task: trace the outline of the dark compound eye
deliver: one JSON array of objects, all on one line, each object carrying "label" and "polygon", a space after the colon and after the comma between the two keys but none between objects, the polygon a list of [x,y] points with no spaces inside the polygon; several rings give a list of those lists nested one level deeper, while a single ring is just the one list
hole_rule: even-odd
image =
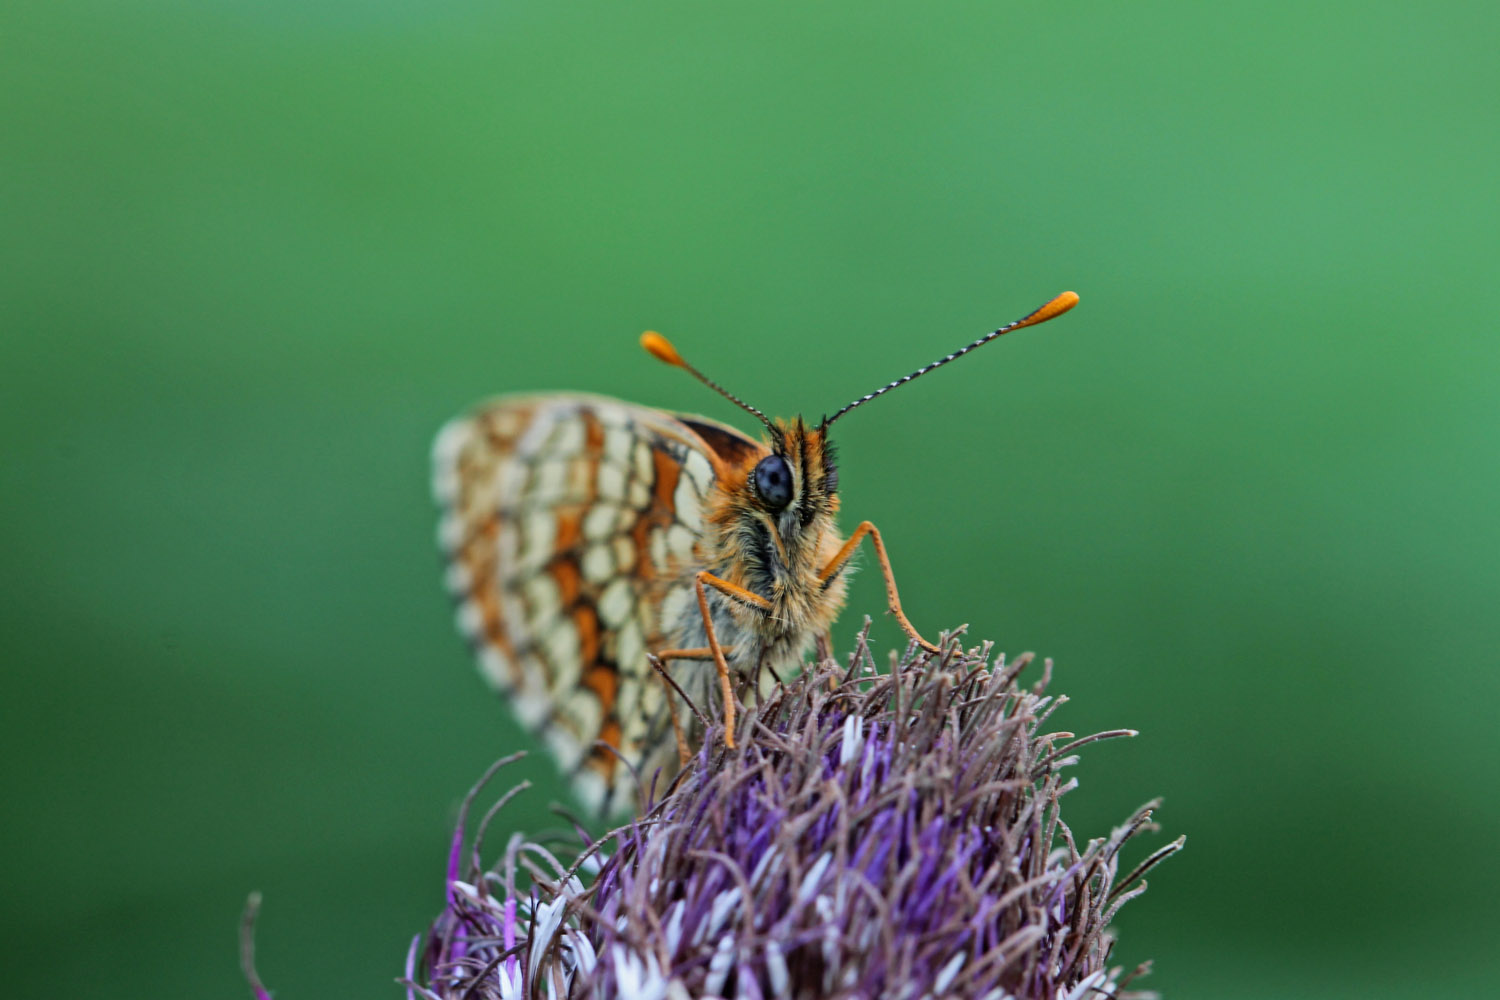
[{"label": "dark compound eye", "polygon": [[784,509],[792,500],[792,479],[791,470],[785,460],[776,455],[770,455],[759,462],[754,471],[754,483],[756,491],[769,507],[776,511]]}]

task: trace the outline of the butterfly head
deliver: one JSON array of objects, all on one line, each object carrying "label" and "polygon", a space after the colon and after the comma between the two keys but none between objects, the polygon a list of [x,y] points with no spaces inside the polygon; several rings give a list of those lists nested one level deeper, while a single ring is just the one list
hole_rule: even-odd
[{"label": "butterfly head", "polygon": [[757,460],[747,477],[747,482],[761,508],[770,516],[807,525],[822,516],[831,517],[837,510],[837,471],[835,451],[822,426],[808,426],[800,416],[791,420],[777,420],[770,425],[767,454]]},{"label": "butterfly head", "polygon": [[838,508],[836,461],[834,451],[821,427],[808,425],[800,418],[770,422],[763,451],[749,455],[726,477],[722,522],[741,537],[744,551],[755,554],[752,562],[770,576],[769,582],[786,574],[804,573],[814,568],[821,539],[832,532]]}]

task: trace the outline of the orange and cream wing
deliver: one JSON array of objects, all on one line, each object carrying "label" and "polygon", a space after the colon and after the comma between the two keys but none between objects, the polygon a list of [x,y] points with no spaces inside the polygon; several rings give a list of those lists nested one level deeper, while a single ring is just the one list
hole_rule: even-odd
[{"label": "orange and cream wing", "polygon": [[458,624],[476,650],[484,676],[508,698],[523,723],[540,732],[588,805],[602,809],[629,804],[635,797],[635,779],[613,754],[594,746],[597,740],[612,746],[650,782],[659,768],[666,778],[677,768],[667,698],[645,655],[669,644],[663,633],[660,602],[675,582],[701,565],[702,512],[715,480],[713,452],[700,433],[721,434],[731,446],[759,447],[733,429],[691,417],[698,430],[667,414],[599,396],[546,395],[500,398],[447,425],[434,444],[434,493],[443,510],[439,539],[447,558],[447,582],[458,606]]}]

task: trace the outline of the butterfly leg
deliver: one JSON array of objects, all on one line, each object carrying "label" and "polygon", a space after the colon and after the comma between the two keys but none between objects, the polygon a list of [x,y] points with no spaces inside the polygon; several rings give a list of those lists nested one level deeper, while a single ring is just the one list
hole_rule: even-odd
[{"label": "butterfly leg", "polygon": [[673,691],[682,698],[706,730],[709,724],[697,707],[667,671],[666,664],[674,659],[713,660],[712,650],[706,647],[688,649],[668,649],[654,655],[648,654],[648,661],[662,678],[664,683],[669,689],[667,693],[668,708],[679,755],[679,765],[685,767],[692,756],[677,714],[675,699],[671,696]]},{"label": "butterfly leg", "polygon": [[847,563],[863,538],[868,535],[872,541],[884,580],[889,608],[902,628],[916,643],[929,652],[940,652],[939,647],[922,638],[909,621],[902,610],[891,565],[878,529],[870,521],[862,521],[818,576],[819,583],[826,586]]},{"label": "butterfly leg", "polygon": [[725,707],[725,739],[727,747],[734,748],[735,701],[726,658],[716,635],[707,598],[706,587],[711,587],[740,604],[764,612],[771,612],[772,606],[768,600],[744,588],[715,576],[707,571],[700,571],[694,576],[698,603],[710,649],[717,668]]}]

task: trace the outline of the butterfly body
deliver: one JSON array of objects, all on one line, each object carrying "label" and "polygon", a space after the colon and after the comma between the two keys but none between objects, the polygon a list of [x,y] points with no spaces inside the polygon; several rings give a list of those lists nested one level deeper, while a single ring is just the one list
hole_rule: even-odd
[{"label": "butterfly body", "polygon": [[500,397],[447,424],[434,443],[434,493],[443,511],[439,532],[461,629],[473,645],[485,675],[510,701],[521,721],[544,736],[585,802],[601,810],[638,800],[641,787],[675,774],[708,719],[722,714],[724,742],[733,747],[738,696],[799,667],[813,641],[826,637],[845,601],[846,571],[862,538],[873,544],[893,616],[914,642],[936,651],[905,618],[880,533],[866,520],[845,538],[838,533],[838,473],[828,427],[847,411],[1012,329],[1044,321],[1070,308],[1077,298],[1067,293],[1030,315],[812,425],[799,418],[774,422],[696,372],[660,335],[646,334],[642,346],[662,361],[683,368],[761,420],[766,434],[759,440],[709,418],[671,413],[600,396],[564,394]]}]

